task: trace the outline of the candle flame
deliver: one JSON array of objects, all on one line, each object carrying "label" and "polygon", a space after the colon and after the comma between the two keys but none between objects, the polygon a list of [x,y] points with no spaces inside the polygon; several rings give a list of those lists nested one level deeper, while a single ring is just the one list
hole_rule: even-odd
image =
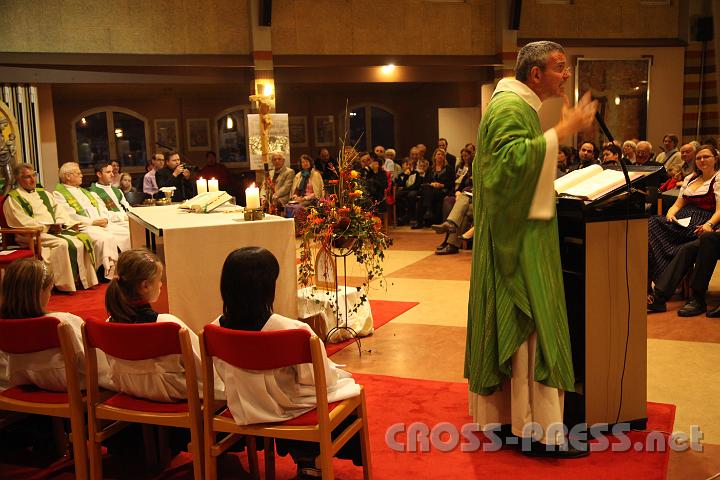
[{"label": "candle flame", "polygon": [[210,181],[211,180],[216,180],[215,177],[211,177]]},{"label": "candle flame", "polygon": [[256,186],[254,182],[250,185],[249,189],[250,188],[256,188]]}]

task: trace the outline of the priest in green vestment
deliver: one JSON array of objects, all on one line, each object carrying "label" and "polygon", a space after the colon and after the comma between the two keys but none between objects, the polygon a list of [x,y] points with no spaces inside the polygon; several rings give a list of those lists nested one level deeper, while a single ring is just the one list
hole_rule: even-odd
[{"label": "priest in green vestment", "polygon": [[[554,42],[531,42],[519,51],[514,79],[506,78],[499,81],[479,127],[476,158],[473,164],[475,230],[469,304],[464,374],[469,380],[469,408],[474,419],[485,431],[501,424],[515,436],[536,439],[532,446],[563,445],[566,440],[562,430],[563,392],[575,389],[560,259],[553,183],[557,161],[558,141],[590,126],[597,106],[587,95],[572,109],[563,91],[570,74],[563,48]],[[543,101],[553,97],[565,97],[561,120],[552,129],[542,132],[538,113]],[[543,449],[559,456],[574,456],[559,447]]]}]

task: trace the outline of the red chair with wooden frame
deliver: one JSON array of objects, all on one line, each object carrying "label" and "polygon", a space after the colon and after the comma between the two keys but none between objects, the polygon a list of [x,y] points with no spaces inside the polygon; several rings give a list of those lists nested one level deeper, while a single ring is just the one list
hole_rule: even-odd
[{"label": "red chair with wooden frame", "polygon": [[[0,234],[2,238],[0,245],[0,251],[9,252],[0,254],[0,275],[9,264],[18,259],[35,257],[41,260],[41,242],[40,238],[41,232],[34,228],[12,228],[8,226],[3,209],[4,203],[7,197],[0,195]],[[29,241],[27,247],[23,248],[9,248],[16,245],[14,235],[21,235],[27,237]]]},{"label": "red chair with wooden frame", "polygon": [[[213,398],[213,356],[218,358],[237,368],[252,370],[269,370],[306,363],[312,363],[316,389],[317,408],[301,416],[284,422],[243,425],[236,424],[229,410],[225,408],[213,411],[206,409],[203,413],[205,442],[205,480],[215,480],[217,476],[217,458],[233,444],[241,435],[265,437],[265,479],[274,479],[274,438],[317,442],[320,447],[319,464],[323,480],[333,480],[332,458],[346,442],[359,432],[363,464],[363,479],[368,480],[372,478],[372,470],[364,392],[363,388],[358,396],[328,405],[322,344],[319,338],[302,329],[264,332],[253,332],[228,329],[215,325],[206,325],[200,336],[204,397],[206,401]],[[353,413],[358,417],[333,440],[330,432]],[[230,434],[218,441],[214,441],[218,433]]]},{"label": "red chair with wooden frame", "polygon": [[0,393],[0,410],[64,418],[70,419],[71,428],[70,437],[73,447],[76,480],[85,480],[88,474],[84,408],[78,369],[77,357],[72,338],[74,334],[70,325],[62,323],[55,317],[46,316],[37,318],[19,319],[0,319],[0,350],[10,354],[26,354],[59,348],[64,360],[67,385],[67,392],[60,392],[45,390],[33,385],[14,386]]},{"label": "red chair with wooden frame", "polygon": [[[86,368],[87,386],[90,478],[94,480],[102,479],[101,443],[124,427],[127,422],[170,427],[182,427],[190,429],[191,439],[189,449],[193,456],[193,470],[195,480],[202,479],[202,465],[203,455],[201,421],[201,406],[198,389],[191,386],[197,385],[197,373],[188,330],[172,322],[137,324],[113,323],[89,319],[82,327],[83,342],[86,354]],[[117,393],[107,398],[102,397],[98,385],[97,348],[111,356],[126,360],[135,361],[155,358],[167,355],[181,354],[184,365],[188,397],[187,401],[172,403],[157,402],[121,393]],[[103,428],[99,427],[102,420],[112,422]]]}]

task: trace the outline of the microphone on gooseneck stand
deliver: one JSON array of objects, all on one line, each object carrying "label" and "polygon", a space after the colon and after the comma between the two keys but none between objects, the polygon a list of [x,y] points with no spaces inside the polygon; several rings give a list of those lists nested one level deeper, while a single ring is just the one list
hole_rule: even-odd
[{"label": "microphone on gooseneck stand", "polygon": [[[595,111],[595,117],[597,122],[610,143],[614,143],[614,139],[603,118],[599,111]],[[621,154],[619,160],[621,167],[622,171],[624,175],[627,187],[628,193],[632,193],[631,181],[629,175],[627,168],[627,165]]]}]

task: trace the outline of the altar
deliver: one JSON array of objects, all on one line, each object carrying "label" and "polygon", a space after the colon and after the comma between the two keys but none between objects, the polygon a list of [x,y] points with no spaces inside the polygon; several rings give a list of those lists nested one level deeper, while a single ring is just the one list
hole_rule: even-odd
[{"label": "altar", "polygon": [[220,277],[224,260],[231,251],[244,246],[262,246],[274,254],[280,264],[280,272],[276,287],[274,312],[290,318],[297,318],[297,282],[294,220],[270,215],[259,221],[245,221],[242,211],[234,211],[234,206],[222,207],[211,213],[197,214],[180,210],[176,205],[135,207],[128,212],[132,247],[146,247],[156,252],[163,261],[169,313],[176,315],[196,331],[212,321],[222,313],[222,301],[220,293]]}]

